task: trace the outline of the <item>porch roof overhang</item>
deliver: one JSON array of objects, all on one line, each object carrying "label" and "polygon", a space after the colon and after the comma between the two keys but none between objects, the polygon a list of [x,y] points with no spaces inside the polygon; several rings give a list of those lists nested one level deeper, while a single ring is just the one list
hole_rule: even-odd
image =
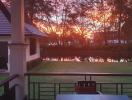
[{"label": "porch roof overhang", "polygon": [[[0,36],[11,36],[12,32],[12,29],[10,21],[8,19],[2,11],[0,9]],[[25,29],[24,28],[25,33],[25,36],[29,36],[40,37],[47,37],[47,33],[42,33],[44,32],[39,31],[39,29],[38,29],[32,25],[25,23],[25,27],[24,25]]]}]

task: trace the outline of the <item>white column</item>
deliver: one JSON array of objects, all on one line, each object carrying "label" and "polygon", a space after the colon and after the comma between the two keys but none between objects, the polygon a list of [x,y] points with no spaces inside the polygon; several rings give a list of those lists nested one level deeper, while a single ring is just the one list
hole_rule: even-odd
[{"label": "white column", "polygon": [[23,100],[25,95],[25,79],[24,74],[26,71],[26,47],[24,35],[24,0],[12,0],[11,9],[11,19],[12,29],[11,44],[9,44],[10,50],[10,75],[18,74],[19,76],[18,78],[13,81],[10,85],[11,86],[15,84],[17,84],[18,85],[16,89],[16,100]]}]

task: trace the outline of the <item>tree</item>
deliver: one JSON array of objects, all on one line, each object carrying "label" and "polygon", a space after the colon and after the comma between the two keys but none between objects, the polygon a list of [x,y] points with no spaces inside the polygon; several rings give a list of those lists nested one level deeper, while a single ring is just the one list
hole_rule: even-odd
[{"label": "tree", "polygon": [[[33,24],[33,20],[37,20],[42,21],[40,20],[45,20],[44,18],[48,18],[46,20],[48,20],[49,20],[51,16],[54,12],[55,11],[54,6],[54,2],[53,4],[52,0],[25,0],[25,19],[27,23],[32,24]],[[5,4],[9,7],[10,7],[11,1],[12,0],[4,0],[6,1]]]},{"label": "tree", "polygon": [[130,41],[131,35],[132,29],[131,31],[132,23],[132,0],[127,1],[129,0],[113,0],[109,3],[113,6],[112,12],[112,16],[117,16],[115,17],[119,20],[117,20],[118,26],[118,33],[120,33],[124,34],[125,37],[126,35],[126,40],[128,44]]}]

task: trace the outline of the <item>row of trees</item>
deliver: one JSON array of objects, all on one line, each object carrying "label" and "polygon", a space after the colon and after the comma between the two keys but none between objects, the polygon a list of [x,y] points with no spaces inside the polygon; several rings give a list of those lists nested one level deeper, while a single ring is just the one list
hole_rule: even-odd
[{"label": "row of trees", "polygon": [[[112,31],[117,31],[116,38],[117,39],[119,44],[121,44],[122,36],[124,36],[127,38],[123,39],[128,43],[130,43],[132,39],[132,34],[131,36],[132,30],[132,0],[25,0],[25,20],[30,24],[32,24],[38,27],[41,31],[49,33],[50,40],[49,38],[48,44],[53,46],[57,45],[66,46],[72,45],[77,46],[85,46],[89,45],[95,41],[93,40],[97,40],[102,41],[106,44],[107,44],[108,36],[106,36],[110,34],[106,34],[104,33],[109,33]],[[100,32],[103,32],[103,40],[100,40],[102,36],[100,34],[97,38],[96,34]],[[10,5],[11,0],[6,0],[6,4]]]}]

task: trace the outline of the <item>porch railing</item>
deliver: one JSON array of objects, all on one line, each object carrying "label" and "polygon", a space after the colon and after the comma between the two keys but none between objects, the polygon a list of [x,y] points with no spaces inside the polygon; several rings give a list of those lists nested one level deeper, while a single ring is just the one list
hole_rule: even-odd
[{"label": "porch railing", "polygon": [[9,83],[13,80],[18,77],[18,75],[15,75],[11,76],[4,80],[0,82],[0,89],[1,95],[0,96],[0,100],[15,100],[15,89],[16,85],[15,85],[11,87],[9,87]]},{"label": "porch railing", "polygon": [[[80,80],[92,80],[96,81],[97,92],[98,90],[104,94],[110,94],[123,95],[127,95],[130,97],[132,97],[132,74],[108,73],[98,73],[86,74],[70,73],[66,74],[68,73],[26,73],[26,75],[28,78],[28,99],[31,100],[55,100],[57,94],[67,94],[76,93],[75,90],[75,84]],[[110,79],[110,80],[107,79],[111,78]],[[111,81],[112,80],[114,81]]]}]

